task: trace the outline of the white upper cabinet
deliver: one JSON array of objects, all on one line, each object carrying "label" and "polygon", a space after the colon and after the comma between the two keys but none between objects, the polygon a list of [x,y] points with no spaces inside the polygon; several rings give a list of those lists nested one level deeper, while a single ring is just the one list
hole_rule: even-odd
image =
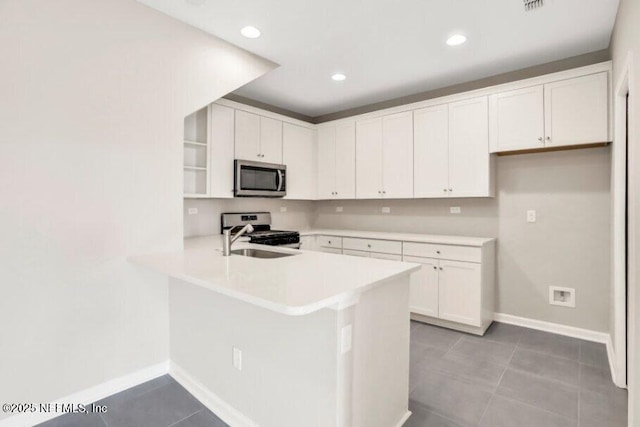
[{"label": "white upper cabinet", "polygon": [[336,183],[336,192],[335,197],[339,199],[354,199],[356,195],[356,174],[355,170],[356,164],[356,151],[355,122],[345,122],[337,125],[335,131],[335,138],[336,156],[335,161]]},{"label": "white upper cabinet", "polygon": [[548,84],[544,86],[545,108],[545,144],[550,147],[596,143],[603,143],[609,141],[608,124],[608,78],[607,73],[599,73],[572,79],[564,80]]},{"label": "white upper cabinet", "polygon": [[383,197],[390,198],[413,198],[413,120],[412,111],[382,117],[382,132],[383,136],[382,145],[382,191]]},{"label": "white upper cabinet", "polygon": [[316,196],[316,166],[315,155],[316,139],[315,130],[309,128],[287,123],[283,123],[283,161],[287,168],[286,172],[287,176],[287,199],[306,200],[313,200]]},{"label": "white upper cabinet", "polygon": [[356,124],[356,197],[364,199],[381,198],[413,198],[413,135],[412,112],[404,112],[387,116],[359,121]]},{"label": "white upper cabinet", "polygon": [[239,110],[237,110],[235,124],[235,158],[240,159],[280,164],[282,163],[282,121]]},{"label": "white upper cabinet", "polygon": [[543,85],[530,87],[496,94],[490,96],[490,144],[491,152],[511,151],[544,147],[544,114]]},{"label": "white upper cabinet", "polygon": [[360,199],[382,198],[382,118],[374,118],[356,122],[356,197]]},{"label": "white upper cabinet", "polygon": [[593,74],[561,80],[540,85],[491,95],[490,118],[491,152],[505,152],[588,144],[603,143],[610,141],[609,132],[609,92],[607,71]]},{"label": "white upper cabinet", "polygon": [[318,128],[318,147],[317,151],[318,177],[318,199],[355,199],[355,124],[351,122],[342,122],[334,126],[330,125]]},{"label": "white upper cabinet", "polygon": [[235,109],[215,104],[211,104],[209,109],[210,113],[210,163],[211,167],[210,196],[216,198],[233,198],[234,158],[234,125]]},{"label": "white upper cabinet", "polygon": [[416,198],[444,197],[448,196],[448,151],[449,139],[448,114],[448,104],[437,106],[414,111],[414,194]]},{"label": "white upper cabinet", "polygon": [[414,175],[415,197],[433,198],[448,197],[490,197],[494,195],[492,172],[492,164],[488,146],[488,105],[487,96],[471,99],[414,111]]},{"label": "white upper cabinet", "polygon": [[449,104],[449,195],[453,197],[485,197],[494,195],[490,153],[489,155],[488,104],[487,96],[472,99]]},{"label": "white upper cabinet", "polygon": [[260,147],[261,161],[269,163],[282,164],[283,162],[283,121],[265,117],[260,117]]},{"label": "white upper cabinet", "polygon": [[318,169],[317,186],[317,197],[320,199],[333,199],[336,191],[336,129],[333,125],[318,128],[317,171]]},{"label": "white upper cabinet", "polygon": [[260,116],[258,115],[239,110],[237,110],[235,116],[235,158],[239,159],[257,161],[261,161],[260,152]]}]

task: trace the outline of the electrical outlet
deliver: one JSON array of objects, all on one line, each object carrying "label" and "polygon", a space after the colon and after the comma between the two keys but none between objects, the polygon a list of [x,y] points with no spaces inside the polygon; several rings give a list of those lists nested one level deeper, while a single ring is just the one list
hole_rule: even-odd
[{"label": "electrical outlet", "polygon": [[336,212],[341,213],[343,212],[343,207],[339,206],[340,207],[336,207]]},{"label": "electrical outlet", "polygon": [[450,213],[453,214],[460,214],[461,212],[461,207],[457,207],[458,206],[454,207],[450,207]]},{"label": "electrical outlet", "polygon": [[391,208],[389,207],[382,207],[381,212],[387,214],[391,212]]},{"label": "electrical outlet", "polygon": [[287,207],[285,206],[281,206],[280,208],[280,212],[285,213],[283,212],[287,212]]},{"label": "electrical outlet", "polygon": [[350,324],[341,328],[341,354],[344,354],[350,351],[352,347],[352,325]]},{"label": "electrical outlet", "polygon": [[188,215],[194,215],[198,214],[198,208],[188,208]]},{"label": "electrical outlet", "polygon": [[527,213],[527,222],[531,223],[535,223],[536,221],[536,211],[534,210],[528,210]]},{"label": "electrical outlet", "polygon": [[239,348],[233,347],[232,360],[233,367],[239,371],[243,370],[242,369],[242,352]]},{"label": "electrical outlet", "polygon": [[573,288],[550,286],[549,289],[549,304],[554,305],[566,307],[575,308],[575,289]]}]

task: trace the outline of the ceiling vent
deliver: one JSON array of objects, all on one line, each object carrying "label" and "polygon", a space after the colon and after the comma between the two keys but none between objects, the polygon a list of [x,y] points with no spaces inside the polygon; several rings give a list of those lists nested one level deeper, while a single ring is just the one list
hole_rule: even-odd
[{"label": "ceiling vent", "polygon": [[525,11],[530,11],[543,6],[543,0],[523,0],[524,2]]}]

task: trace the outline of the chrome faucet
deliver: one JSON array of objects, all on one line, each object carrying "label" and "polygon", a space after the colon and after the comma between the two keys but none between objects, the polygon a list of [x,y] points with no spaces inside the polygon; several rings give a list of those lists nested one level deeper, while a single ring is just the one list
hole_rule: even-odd
[{"label": "chrome faucet", "polygon": [[230,256],[232,244],[240,237],[244,234],[248,232],[249,234],[255,230],[251,224],[247,224],[237,233],[232,237],[231,234],[232,230],[239,226],[232,227],[228,229],[223,230],[223,256]]}]

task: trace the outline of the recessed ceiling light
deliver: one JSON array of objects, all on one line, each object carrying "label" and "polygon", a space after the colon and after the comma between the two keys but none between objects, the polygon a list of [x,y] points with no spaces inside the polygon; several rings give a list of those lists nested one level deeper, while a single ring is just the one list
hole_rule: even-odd
[{"label": "recessed ceiling light", "polygon": [[467,38],[464,35],[460,34],[456,34],[448,38],[446,43],[450,46],[457,46],[462,44],[466,42]]},{"label": "recessed ceiling light", "polygon": [[346,77],[344,74],[340,73],[333,74],[331,78],[335,81],[342,81],[346,79]]},{"label": "recessed ceiling light", "polygon": [[250,26],[246,26],[240,30],[241,34],[245,37],[253,39],[260,37],[261,33],[256,27]]}]

